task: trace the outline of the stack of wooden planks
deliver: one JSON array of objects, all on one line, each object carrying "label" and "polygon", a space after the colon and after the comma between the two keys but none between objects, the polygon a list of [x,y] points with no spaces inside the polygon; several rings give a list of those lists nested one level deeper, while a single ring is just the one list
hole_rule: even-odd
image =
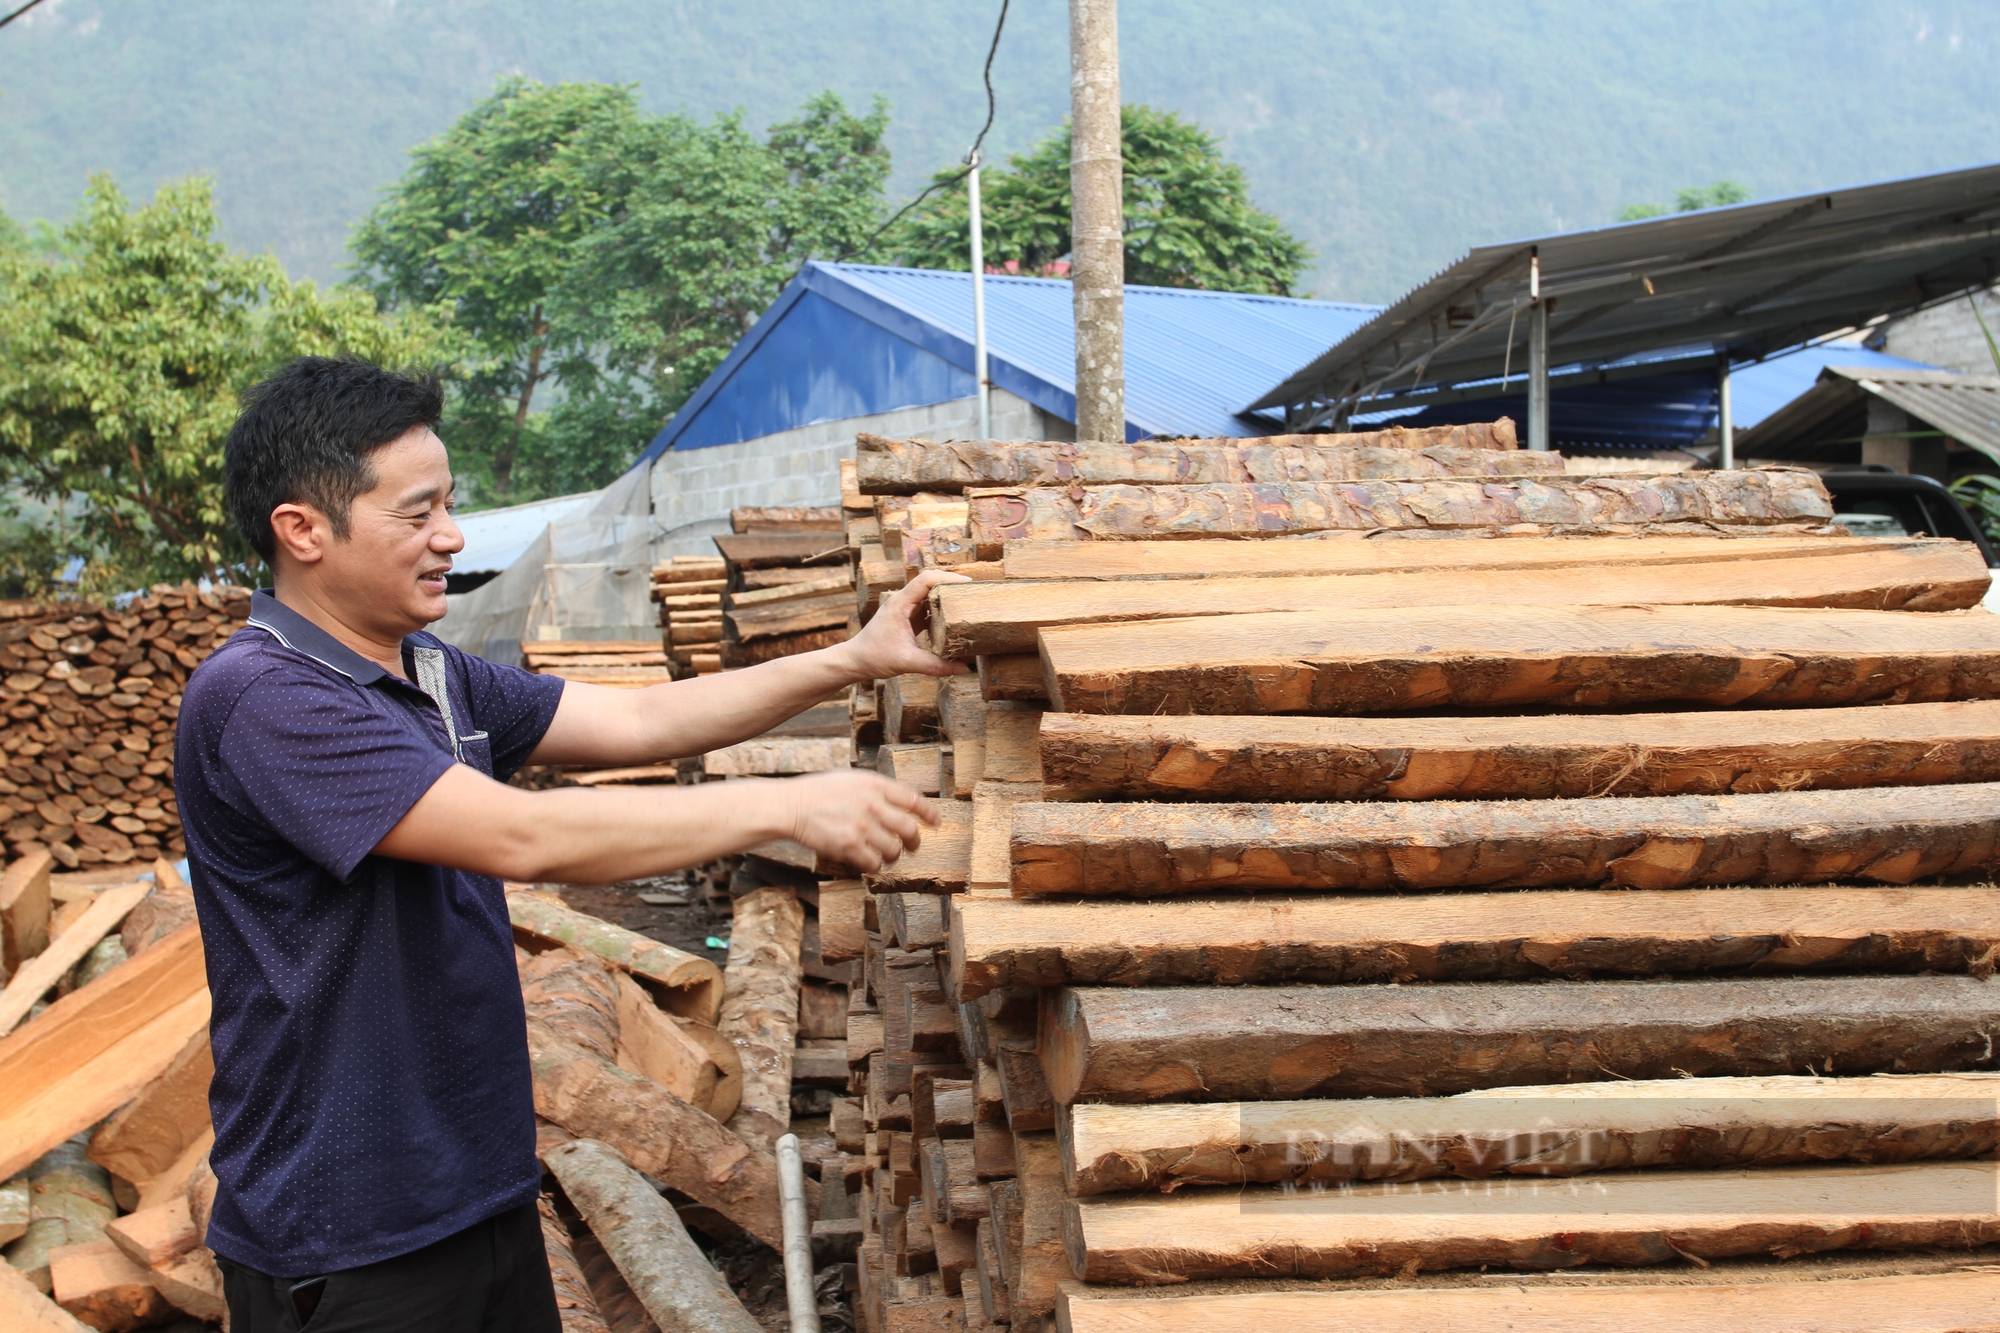
[{"label": "stack of wooden planks", "polygon": [[676,556],[655,566],[651,573],[651,596],[660,606],[659,622],[662,629],[662,647],[672,662],[691,674],[708,674],[721,670],[722,615],[720,598],[727,584],[726,567],[722,557]]},{"label": "stack of wooden planks", "polygon": [[[918,852],[868,878],[865,963],[848,1021],[861,1139],[859,1317],[866,1328],[1218,1329],[1273,1316],[1309,1328],[1943,1330],[1991,1325],[2000,1230],[1999,890],[2000,621],[1978,608],[1988,571],[1961,542],[1844,536],[1815,477],[1795,470],[1576,477],[1515,450],[1508,422],[1478,435],[1070,445],[861,440],[846,514],[857,566],[953,567],[974,577],[933,593],[931,644],[970,674],[886,681],[854,716],[855,759],[940,796],[945,820]],[[922,491],[925,525],[883,526]]]},{"label": "stack of wooden planks", "polygon": [[721,619],[720,663],[724,668],[747,666],[843,642],[850,633],[853,579],[841,533],[841,509],[828,507],[793,509],[752,508],[732,510],[733,535],[714,538],[725,563],[725,583],[718,606]]}]

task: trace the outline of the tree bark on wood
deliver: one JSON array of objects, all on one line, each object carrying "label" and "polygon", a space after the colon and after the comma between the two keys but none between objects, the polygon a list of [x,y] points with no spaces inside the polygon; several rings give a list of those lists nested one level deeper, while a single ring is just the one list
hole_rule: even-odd
[{"label": "tree bark on wood", "polygon": [[0,1042],[0,1086],[20,1090],[0,1102],[0,1179],[7,1178],[48,1150],[112,1113],[158,1076],[208,1020],[210,1007],[200,936],[192,924],[91,984],[72,992]]},{"label": "tree bark on wood", "polygon": [[[616,1149],[637,1168],[720,1213],[766,1244],[778,1249],[782,1241],[775,1160],[770,1154],[754,1149],[712,1117],[646,1080],[562,1038],[544,1023],[530,1019],[528,1030],[536,1112],[578,1137],[594,1138]],[[817,1183],[808,1181],[809,1201],[817,1206]]]},{"label": "tree bark on wood", "polygon": [[1818,1281],[1737,1269],[1733,1281],[1650,1285],[1537,1285],[1323,1290],[1263,1289],[1143,1296],[1113,1287],[1064,1287],[1060,1298],[1066,1333],[1207,1333],[1220,1329],[1283,1329],[1325,1333],[1406,1333],[1410,1330],[1452,1329],[1454,1333],[1599,1333],[1613,1329],[1636,1333],[1699,1329],[1704,1333],[1803,1333],[1825,1327],[1830,1310],[1841,1327],[1899,1333],[1951,1333],[1980,1327],[2000,1298],[2000,1275],[1978,1271],[1894,1275],[1860,1274]]},{"label": "tree bark on wood", "polygon": [[1722,535],[1610,536],[1544,536],[1475,529],[1434,532],[1327,532],[1308,539],[1276,542],[1148,540],[1109,542],[1077,539],[1009,542],[1001,566],[1007,580],[1182,580],[1229,576],[1345,575],[1545,568],[1578,565],[1607,568],[1845,554],[1858,550],[1891,551],[1920,550],[1952,539],[1911,537],[1857,538],[1837,528],[1828,533],[1801,534],[1784,529],[1746,527]]},{"label": "tree bark on wood", "polygon": [[1214,577],[1197,580],[1119,580],[1054,584],[1018,580],[944,585],[932,591],[931,647],[946,658],[1034,652],[1039,631],[1061,626],[1284,612],[1344,612],[1436,606],[1565,606],[1594,604],[1715,605],[1941,611],[1977,607],[1991,581],[1982,556],[1968,543],[1939,543],[1895,552],[1868,551],[1743,562],[1724,560],[1664,566],[1549,567],[1526,579],[1516,570],[1331,575]]},{"label": "tree bark on wood", "polygon": [[526,1015],[545,1023],[564,1038],[605,1059],[615,1059],[619,1037],[618,993],[612,970],[596,956],[575,948],[557,947],[517,962]]},{"label": "tree bark on wood", "polygon": [[1877,1163],[1966,1158],[1990,1154],[2000,1139],[2000,1074],[1959,1074],[1825,1079],[1799,1076],[1649,1080],[1517,1088],[1440,1098],[1146,1105],[1082,1104],[1066,1109],[1058,1126],[1066,1183],[1072,1196],[1260,1183],[1337,1184],[1356,1181],[1516,1175],[1557,1176],[1638,1168],[1720,1169],[1846,1161]]},{"label": "tree bark on wood", "polygon": [[1292,436],[1273,439],[1149,441],[1132,443],[1031,441],[901,441],[864,434],[856,438],[860,484],[868,494],[959,493],[969,489],[1118,484],[1143,485],[1421,480],[1438,477],[1563,476],[1562,456],[1443,443],[1414,447],[1368,444],[1317,443],[1341,437]]},{"label": "tree bark on wood", "polygon": [[507,894],[510,917],[517,941],[534,950],[553,944],[568,944],[589,952],[630,973],[656,994],[663,1008],[703,1023],[713,1023],[721,1000],[722,974],[713,963],[591,916],[571,910],[550,895],[518,890]]},{"label": "tree bark on wood", "polygon": [[1985,1035],[2000,1023],[2000,982],[1929,976],[1567,983],[1545,986],[1186,988],[1069,988],[1047,993],[1041,1005],[1039,1051],[1056,1102],[1250,1101],[1305,1097],[1432,1096],[1494,1087],[1630,1079],[1823,1073],[1938,1073],[1993,1067],[2000,1058]]},{"label": "tree bark on wood", "polygon": [[1878,1167],[1801,1167],[1743,1171],[1649,1172],[1607,1176],[1589,1182],[1445,1181],[1362,1185],[1346,1191],[1302,1195],[1277,1187],[1066,1202],[1063,1232],[1071,1261],[1085,1282],[1144,1284],[1222,1277],[1339,1277],[1396,1273],[1411,1263],[1431,1271],[1489,1264],[1539,1270],[1593,1264],[1624,1266],[1672,1264],[1685,1255],[1711,1260],[1758,1254],[1792,1255],[1842,1249],[1968,1248],[2000,1240],[2000,1218],[1992,1204],[2000,1163],[1937,1162]]},{"label": "tree bark on wood", "polygon": [[1041,721],[1039,743],[1047,800],[1339,801],[1693,795],[2000,781],[2000,701],[1973,701],[1844,709],[1641,714],[1569,717],[1362,718],[1131,716],[1049,713]]},{"label": "tree bark on wood", "polygon": [[1723,972],[1986,972],[2000,943],[2000,890],[1988,887],[1861,888],[1726,888],[1691,890],[1574,890],[1436,894],[1388,901],[1363,897],[1266,895],[1163,904],[1131,901],[1027,901],[974,895],[953,900],[950,950],[951,991],[962,1004],[1009,986],[1235,986],[1283,983],[1340,984],[1678,975]]},{"label": "tree bark on wood", "polygon": [[1274,805],[1112,804],[1025,802],[1015,806],[1012,836],[1013,893],[1024,897],[1058,893],[1147,897],[1237,889],[1333,890],[1367,892],[1605,884],[1640,889],[1791,883],[1860,878],[1901,885],[1928,875],[1976,872],[2000,859],[2000,783],[1973,783],[1929,788],[1895,787],[1717,796],[1612,797],[1603,799]]},{"label": "tree bark on wood", "polygon": [[93,1135],[88,1155],[115,1175],[142,1187],[165,1172],[211,1129],[208,1094],[214,1068],[207,1026],[192,1035],[163,1072]]},{"label": "tree bark on wood", "polygon": [[[627,975],[617,976],[618,1035],[615,1062],[622,1068],[645,1077],[707,1113],[725,1121],[740,1104],[742,1084],[741,1064],[733,1046],[721,1039],[712,1045],[688,1030],[690,1026],[658,1009],[652,996]],[[718,1059],[714,1046],[728,1052],[728,1068]]]},{"label": "tree bark on wood", "polygon": [[577,1139],[549,1151],[543,1159],[663,1333],[761,1333],[761,1329],[690,1237],[673,1208],[611,1147],[588,1139]]},{"label": "tree bark on wood", "polygon": [[1222,536],[1263,538],[1320,531],[1506,529],[1538,535],[1666,534],[1681,530],[1699,533],[1742,527],[1781,527],[1804,534],[1827,529],[1833,505],[1819,478],[1804,472],[1719,472],[1646,477],[1471,479],[1152,486],[1116,485],[969,492],[971,535],[980,560],[1004,559],[1006,543],[1022,540],[1204,539]]},{"label": "tree bark on wood", "polygon": [[545,1193],[538,1200],[538,1213],[563,1333],[610,1333],[576,1257],[569,1232],[557,1216],[550,1196]]},{"label": "tree bark on wood", "polygon": [[1115,0],[1070,0],[1071,206],[1075,421],[1078,438],[1120,441],[1126,437],[1124,349],[1124,257],[1122,116]]},{"label": "tree bark on wood", "polygon": [[1267,614],[1050,629],[1040,639],[1052,705],[1059,711],[1142,714],[1361,714],[1437,708],[1632,709],[1670,701],[1708,706],[1815,707],[2000,698],[2000,618],[1850,610],[1729,607],[1580,606],[1511,608],[1498,613],[1477,607]]},{"label": "tree bark on wood", "polygon": [[743,1069],[743,1092],[739,1106],[728,1122],[728,1127],[754,1149],[768,1153],[789,1127],[792,1055],[795,1046],[801,972],[800,953],[804,914],[791,887],[775,886],[757,889],[735,900],[719,1030],[737,1049]]},{"label": "tree bark on wood", "polygon": [[595,1235],[584,1225],[572,1240],[572,1248],[593,1299],[609,1333],[660,1333],[659,1329]]},{"label": "tree bark on wood", "polygon": [[1059,1150],[1051,1133],[1015,1134],[1017,1178],[1021,1208],[1020,1241],[1008,1256],[1007,1282],[1009,1302],[1015,1327],[1037,1316],[1050,1316],[1054,1313],[1058,1284],[1080,1276],[1073,1270],[1062,1239],[1064,1191]]}]

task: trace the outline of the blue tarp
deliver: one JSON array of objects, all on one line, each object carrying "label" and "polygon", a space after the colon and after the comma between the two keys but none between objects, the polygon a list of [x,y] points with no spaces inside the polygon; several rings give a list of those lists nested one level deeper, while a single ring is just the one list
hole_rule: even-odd
[{"label": "blue tarp", "polygon": [[[811,262],[651,443],[640,462],[665,451],[733,443],[811,424],[951,401],[974,395],[970,273]],[[1126,288],[1126,381],[1128,437],[1268,433],[1272,426],[1235,415],[1236,406],[1373,316],[1377,306],[1131,285]],[[988,275],[985,281],[990,375],[996,385],[1067,421],[1074,419],[1072,286],[1065,280]]]}]

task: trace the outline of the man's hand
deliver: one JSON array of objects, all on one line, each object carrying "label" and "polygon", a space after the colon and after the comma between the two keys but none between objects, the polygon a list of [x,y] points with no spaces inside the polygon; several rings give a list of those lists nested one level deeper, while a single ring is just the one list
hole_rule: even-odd
[{"label": "man's hand", "polygon": [[783,780],[780,788],[791,809],[791,838],[818,853],[837,859],[862,871],[873,871],[920,847],[922,824],[939,825],[940,817],[929,800],[910,789],[865,770],[843,769]]},{"label": "man's hand", "polygon": [[856,680],[880,680],[907,673],[940,676],[967,673],[968,665],[938,657],[918,641],[917,632],[927,613],[929,590],[942,583],[971,581],[962,575],[936,569],[923,571],[902,588],[882,601],[876,614],[857,636],[833,651],[844,652]]}]

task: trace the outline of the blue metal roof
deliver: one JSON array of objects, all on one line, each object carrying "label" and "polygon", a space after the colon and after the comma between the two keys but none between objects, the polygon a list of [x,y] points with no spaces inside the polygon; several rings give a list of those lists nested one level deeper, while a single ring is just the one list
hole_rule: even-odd
[{"label": "blue metal roof", "polygon": [[[665,451],[732,443],[820,422],[945,402],[974,395],[970,273],[810,262],[640,456],[643,463]],[[1129,285],[1125,290],[1127,437],[1243,435],[1272,427],[1236,414],[1237,405],[1377,314],[1374,306],[1233,293]],[[1065,420],[1075,420],[1072,288],[1067,280],[988,275],[985,280],[990,376],[996,385]]]}]

